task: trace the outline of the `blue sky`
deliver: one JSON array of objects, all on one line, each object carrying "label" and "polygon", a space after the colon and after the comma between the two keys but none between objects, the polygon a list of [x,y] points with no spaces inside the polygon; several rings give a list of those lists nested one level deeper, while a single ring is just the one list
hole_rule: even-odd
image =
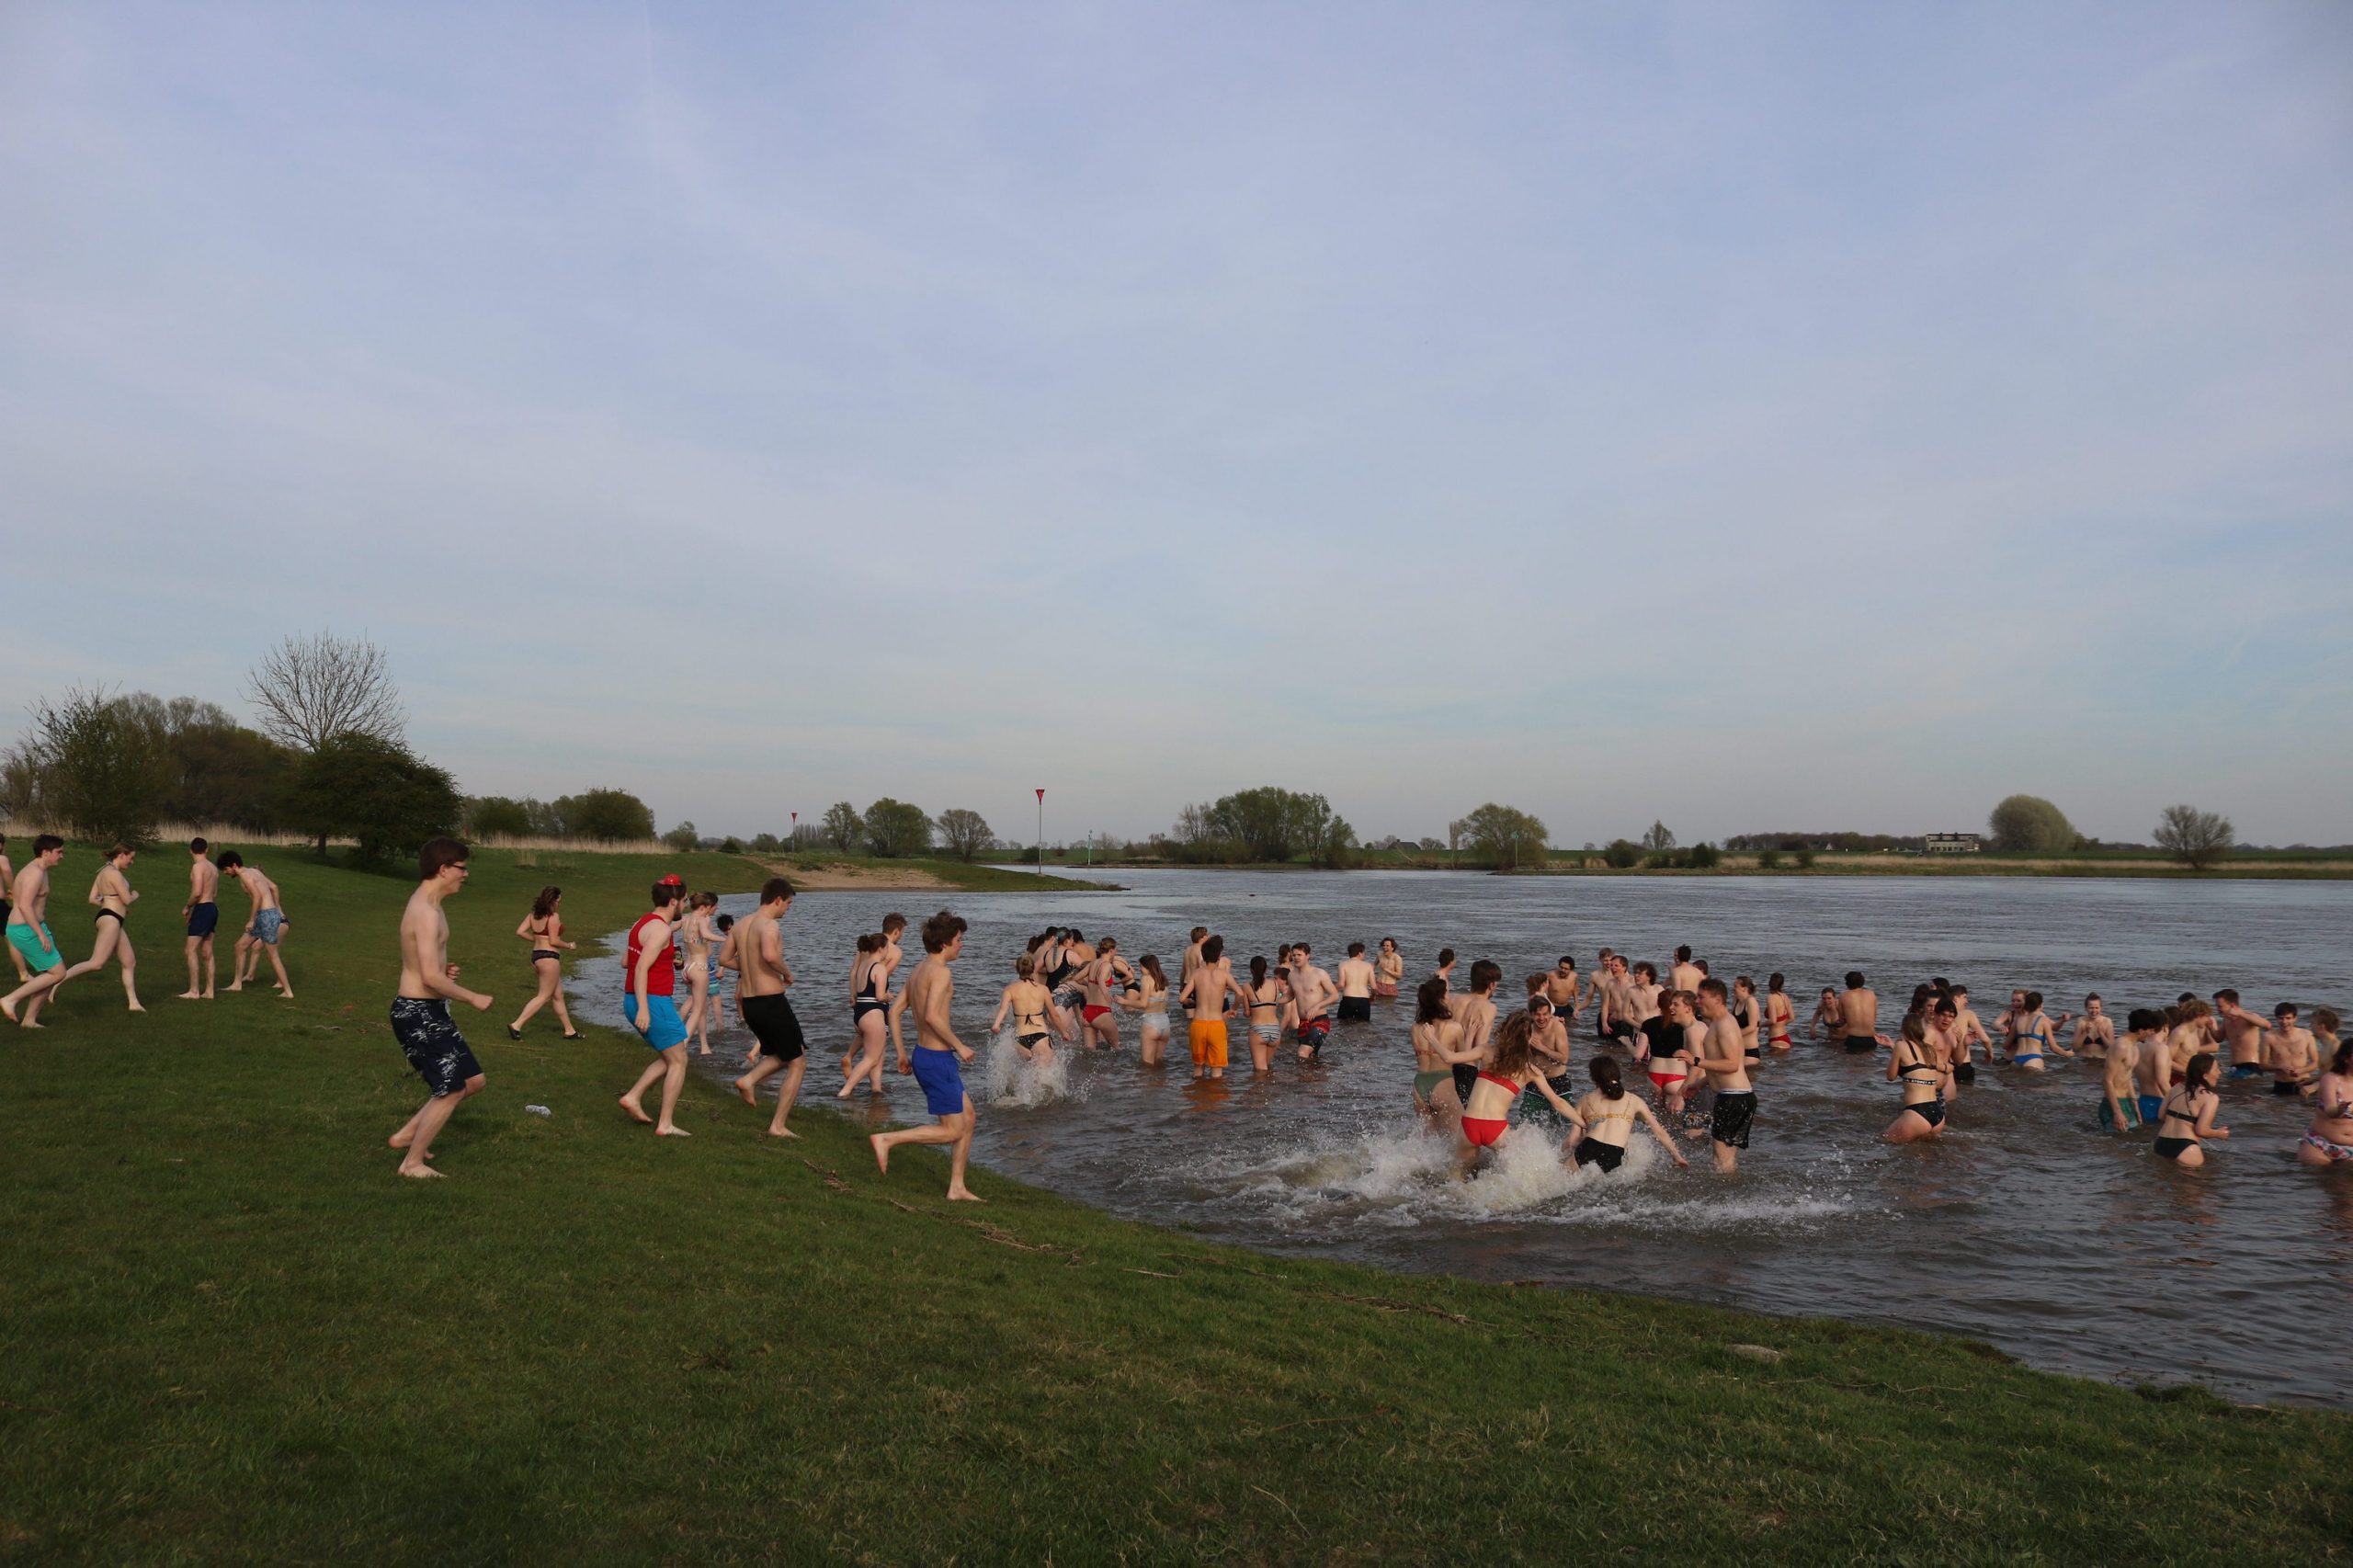
[{"label": "blue sky", "polygon": [[1044,784],[1052,834],[1164,828],[1184,801],[1266,782],[1325,792],[1364,834],[1424,834],[1490,798],[1532,809],[1569,845],[1670,822],[1687,839],[1769,826],[1972,827],[2011,790],[2050,794],[2088,832],[2134,838],[2177,799],[2225,811],[2255,840],[2353,840],[2353,8],[2339,4],[2129,6],[156,6],[17,3],[0,13],[0,519],[14,573],[0,737],[33,695],[91,680],[237,703],[242,671],[287,630],[364,631],[392,651],[419,746],[477,793],[633,787],[670,821],[746,833],[886,792],[1021,830]]}]

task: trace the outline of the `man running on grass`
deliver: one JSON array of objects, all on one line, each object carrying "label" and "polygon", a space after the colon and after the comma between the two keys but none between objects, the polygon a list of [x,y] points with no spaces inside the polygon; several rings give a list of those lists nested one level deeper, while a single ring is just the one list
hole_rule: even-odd
[{"label": "man running on grass", "polygon": [[763,886],[759,908],[736,926],[729,939],[733,964],[738,971],[738,1006],[743,1021],[758,1042],[760,1060],[733,1084],[745,1102],[756,1107],[757,1086],[772,1074],[784,1074],[769,1136],[797,1139],[786,1123],[796,1101],[806,1068],[804,1036],[786,992],[794,980],[783,959],[779,924],[792,903],[794,891],[786,878],[772,878]]},{"label": "man running on grass", "polygon": [[[49,994],[69,973],[45,917],[51,888],[50,871],[64,858],[63,840],[56,835],[41,834],[35,838],[33,857],[16,876],[10,891],[11,905],[5,936],[22,965],[30,969],[30,978],[0,1001],[0,1015],[26,1028],[41,1028],[37,1017]],[[26,1006],[21,1019],[17,1007],[21,1001]]]},{"label": "man running on grass", "polygon": [[917,1039],[912,1060],[914,1076],[925,1093],[927,1111],[937,1119],[935,1125],[872,1134],[870,1139],[880,1169],[887,1175],[891,1150],[904,1143],[950,1144],[950,1166],[947,1198],[951,1200],[982,1202],[964,1184],[976,1118],[961,1076],[961,1064],[975,1055],[956,1037],[949,1018],[953,986],[950,966],[960,956],[967,922],[944,909],[923,923],[922,940],[926,956],[906,983],[907,1009],[916,1019]]},{"label": "man running on grass", "polygon": [[438,1178],[442,1174],[429,1166],[432,1142],[461,1102],[484,1087],[484,1073],[449,1017],[449,1000],[465,1001],[478,1011],[488,1010],[493,998],[458,984],[459,966],[447,962],[448,926],[443,903],[466,885],[468,847],[446,837],[426,843],[419,855],[420,882],[406,904],[400,929],[402,964],[398,992],[390,1010],[392,1029],[410,1066],[426,1081],[430,1096],[387,1143],[404,1154],[397,1174],[407,1178]]},{"label": "man running on grass", "polygon": [[[618,1102],[634,1121],[654,1126],[658,1136],[691,1136],[674,1123],[674,1114],[687,1072],[687,1030],[674,1001],[676,971],[671,960],[674,908],[683,897],[683,883],[673,878],[654,883],[651,892],[652,909],[631,928],[626,945],[624,1015],[657,1058]],[[641,1096],[659,1077],[664,1083],[659,1119],[646,1116]]]}]

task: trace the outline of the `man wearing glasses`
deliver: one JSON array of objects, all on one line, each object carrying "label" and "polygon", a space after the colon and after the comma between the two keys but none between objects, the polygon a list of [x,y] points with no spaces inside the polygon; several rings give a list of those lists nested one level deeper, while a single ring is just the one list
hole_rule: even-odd
[{"label": "man wearing glasses", "polygon": [[438,838],[426,843],[420,853],[421,881],[405,908],[401,929],[402,968],[398,993],[391,1009],[391,1026],[411,1067],[426,1081],[430,1096],[415,1115],[388,1140],[389,1147],[404,1152],[398,1174],[406,1178],[437,1178],[442,1174],[429,1166],[431,1143],[460,1102],[484,1087],[484,1074],[449,1015],[449,1000],[465,1001],[478,1011],[488,1010],[494,999],[456,983],[460,967],[447,962],[448,926],[442,903],[466,884],[468,847],[449,838]]}]

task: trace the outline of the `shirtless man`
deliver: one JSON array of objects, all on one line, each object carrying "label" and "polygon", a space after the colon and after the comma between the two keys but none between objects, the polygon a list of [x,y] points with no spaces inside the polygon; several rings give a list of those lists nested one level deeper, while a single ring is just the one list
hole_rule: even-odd
[{"label": "shirtless man", "polygon": [[239,851],[228,850],[220,857],[217,871],[233,879],[247,892],[252,904],[251,920],[236,942],[233,955],[233,982],[228,990],[237,992],[257,974],[261,954],[266,951],[273,967],[281,998],[292,1000],[290,982],[279,953],[283,932],[291,922],[282,909],[278,885],[256,868],[246,866]]},{"label": "shirtless man", "polygon": [[1444,948],[1438,954],[1433,977],[1445,981],[1450,989],[1458,957],[1452,948]]},{"label": "shirtless man", "polygon": [[432,1142],[461,1102],[484,1087],[485,1074],[449,1017],[449,1000],[465,1001],[478,1011],[488,1010],[494,999],[458,984],[459,966],[447,961],[448,933],[444,902],[464,887],[468,873],[466,846],[447,838],[436,838],[424,845],[419,857],[420,881],[406,905],[400,928],[401,971],[396,996],[390,1009],[391,1028],[411,1068],[426,1080],[428,1100],[386,1142],[404,1154],[397,1174],[411,1178],[438,1178],[442,1174],[429,1166]]},{"label": "shirtless man", "polygon": [[1668,983],[1669,987],[1675,990],[1696,993],[1699,983],[1707,976],[1704,968],[1694,962],[1690,947],[1687,945],[1678,945],[1675,950]]},{"label": "shirtless man", "polygon": [[2213,1007],[2222,1040],[2227,1043],[2230,1063],[2228,1078],[2234,1081],[2260,1076],[2265,1072],[2263,1038],[2267,1021],[2242,1007],[2237,991],[2226,988],[2213,993]]},{"label": "shirtless man", "polygon": [[1618,961],[1620,979],[1620,1004],[1636,1041],[1636,1060],[1646,1061],[1649,1053],[1649,1021],[1661,1017],[1661,987],[1654,966],[1646,960],[1636,962],[1629,972],[1622,959]]},{"label": "shirtless man", "polygon": [[1608,1038],[1608,1010],[1606,1004],[1604,981],[1608,978],[1615,955],[1613,949],[1606,947],[1598,950],[1596,971],[1588,983],[1585,1000],[1593,1004],[1595,1008],[1595,1031],[1597,1040]]},{"label": "shirtless man", "polygon": [[961,1076],[961,1065],[975,1055],[954,1033],[950,1018],[953,987],[950,966],[960,957],[967,922],[944,909],[925,921],[921,935],[926,956],[904,987],[917,1028],[912,1070],[936,1124],[872,1134],[869,1140],[881,1170],[887,1175],[891,1152],[901,1144],[947,1144],[951,1150],[947,1198],[958,1201],[983,1201],[966,1187],[965,1178],[976,1118]]},{"label": "shirtless man", "polygon": [[1331,976],[1312,961],[1311,947],[1305,941],[1292,944],[1286,977],[1297,1012],[1298,1060],[1306,1062],[1319,1059],[1331,1028],[1331,1010],[1341,995]]},{"label": "shirtless man", "polygon": [[2132,1071],[2137,1096],[2137,1108],[2141,1124],[2154,1127],[2170,1087],[2170,1049],[2165,1014],[2151,1011],[2148,1018],[2149,1036],[2137,1041],[2137,1058]]},{"label": "shirtless man", "polygon": [[[6,938],[24,966],[31,970],[30,977],[0,1001],[0,1015],[25,1028],[41,1028],[37,1018],[50,994],[69,973],[45,917],[51,888],[51,871],[63,859],[63,839],[47,833],[35,837],[33,856],[15,877],[10,892],[11,907],[6,928]],[[20,1018],[18,1004],[25,1006]]]},{"label": "shirtless man", "polygon": [[1544,992],[1555,1017],[1561,1020],[1564,1028],[1573,1028],[1575,1016],[1581,1006],[1581,979],[1573,956],[1564,954],[1559,960],[1555,969],[1544,977]]},{"label": "shirtless man", "polygon": [[2319,1053],[2313,1033],[2299,1025],[2299,1010],[2294,1004],[2282,1002],[2276,1006],[2273,1026],[2265,1033],[2265,1066],[2274,1074],[2273,1094],[2284,1096],[2300,1096],[2308,1085],[2316,1082],[2319,1064]]},{"label": "shirtless man", "polygon": [[1974,1052],[1981,1046],[1990,1062],[1993,1050],[1991,1038],[1982,1019],[1970,1004],[1968,987],[1955,984],[1949,991],[1956,1009],[1956,1047],[1951,1061],[1951,1071],[1955,1083],[1968,1084],[1975,1082]]},{"label": "shirtless man", "polygon": [[1228,998],[1248,1008],[1249,995],[1234,978],[1224,954],[1222,937],[1207,937],[1199,949],[1199,960],[1191,977],[1183,983],[1179,1000],[1190,1017],[1188,1043],[1198,1079],[1222,1077],[1228,1062]]},{"label": "shirtless man", "polygon": [[2104,1060],[2115,1042],[2114,1020],[2105,1014],[2103,999],[2097,994],[2090,994],[2085,998],[2084,1011],[2075,1020],[2071,1043],[2072,1053],[2088,1060]]},{"label": "shirtless man", "polygon": [[190,841],[191,853],[189,895],[181,912],[186,921],[186,956],[189,985],[179,999],[214,999],[216,976],[214,935],[218,922],[217,892],[220,873],[207,855],[208,846],[206,839],[198,836]]},{"label": "shirtless man", "polygon": [[[13,907],[13,892],[16,872],[6,851],[6,835],[0,833],[0,928],[5,928]],[[22,955],[11,944],[7,944],[7,952],[16,971],[17,981],[20,985],[31,977]]]},{"label": "shirtless man", "polygon": [[1865,974],[1856,970],[1845,975],[1846,991],[1839,999],[1840,1017],[1845,1050],[1851,1054],[1873,1051],[1881,1042],[1876,1024],[1879,1004],[1877,994],[1867,986]]},{"label": "shirtless man", "polygon": [[[1201,964],[1203,945],[1210,936],[1209,927],[1197,926],[1191,929],[1188,945],[1183,956],[1180,975],[1180,995],[1183,988],[1188,987],[1196,971]],[[1190,1006],[1188,1002],[1185,1006],[1189,1015]]]},{"label": "shirtless man", "polygon": [[2143,1055],[2157,1044],[2156,1036],[2162,1022],[2159,1016],[2145,1008],[2131,1009],[2127,1017],[2128,1031],[2121,1039],[2111,1040],[2103,1059],[2103,1096],[2098,1120],[2114,1131],[2131,1131],[2143,1124],[2139,1109],[2142,1098],[2137,1091],[2138,1071]]},{"label": "shirtless man", "polygon": [[1338,1000],[1336,1017],[1339,1021],[1370,1021],[1370,1006],[1377,972],[1372,962],[1365,958],[1366,945],[1360,941],[1352,941],[1347,947],[1347,955],[1337,967]]},{"label": "shirtless man", "polygon": [[[1738,1152],[1748,1147],[1757,1098],[1745,1071],[1740,1030],[1730,1016],[1723,982],[1711,978],[1702,981],[1698,994],[1698,1013],[1706,1031],[1696,1063],[1716,1093],[1710,1131],[1717,1169],[1730,1175],[1736,1170]],[[1849,995],[1859,987],[1859,974],[1849,976]]]},{"label": "shirtless man", "polygon": [[794,893],[789,880],[776,876],[763,885],[759,907],[735,925],[722,962],[738,971],[737,1003],[742,1021],[757,1041],[758,1060],[732,1084],[745,1102],[756,1108],[757,1086],[774,1074],[784,1074],[768,1136],[797,1139],[787,1124],[801,1088],[806,1066],[804,1036],[787,993],[794,979],[782,955],[779,922],[791,906]]},{"label": "shirtless man", "polygon": [[[1469,975],[1470,991],[1454,1007],[1455,1016],[1463,1028],[1459,1048],[1463,1052],[1479,1052],[1483,1060],[1492,1042],[1496,1014],[1494,992],[1503,974],[1499,965],[1486,959],[1473,961]],[[1478,1067],[1476,1062],[1459,1062],[1451,1064],[1459,1100],[1467,1106],[1471,1090],[1477,1078]]]}]

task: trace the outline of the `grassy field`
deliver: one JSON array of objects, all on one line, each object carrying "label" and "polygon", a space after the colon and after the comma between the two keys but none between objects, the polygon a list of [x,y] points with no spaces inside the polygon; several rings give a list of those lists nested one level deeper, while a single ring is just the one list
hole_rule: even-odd
[{"label": "grassy field", "polygon": [[[529,894],[557,870],[575,932],[618,928],[669,859],[587,857],[564,869],[488,853],[451,910],[455,957],[497,1006],[461,1017],[490,1079],[438,1143],[446,1182],[401,1182],[382,1141],[421,1096],[384,1025],[405,878],[329,869],[268,851],[297,922],[286,951],[300,997],[176,1002],[177,857],[142,862],[147,1017],[128,1018],[110,974],[76,981],[39,1035],[1,1030],[17,1096],[0,1158],[11,1214],[0,1296],[0,1562],[92,1562],[1449,1563],[1659,1557],[1785,1561],[2345,1562],[2353,1534],[2353,1418],[2232,1405],[2198,1391],[2138,1392],[2027,1371],[1974,1345],[1825,1322],[1763,1319],[1654,1301],[1392,1276],[1214,1247],[974,1174],[986,1207],[946,1211],[941,1160],[909,1150],[878,1178],[857,1123],[804,1108],[798,1143],[765,1140],[763,1113],[691,1082],[679,1117],[691,1140],[655,1140],[611,1103],[646,1057],[631,1036],[562,1042],[551,1021],[512,1044],[500,1027],[529,979],[512,928]],[[696,881],[748,889],[759,869],[710,856]],[[86,951],[87,924],[60,904],[68,953]],[[79,850],[59,878],[77,895],[95,861]]]}]

